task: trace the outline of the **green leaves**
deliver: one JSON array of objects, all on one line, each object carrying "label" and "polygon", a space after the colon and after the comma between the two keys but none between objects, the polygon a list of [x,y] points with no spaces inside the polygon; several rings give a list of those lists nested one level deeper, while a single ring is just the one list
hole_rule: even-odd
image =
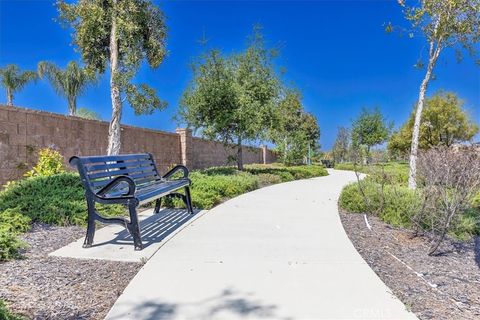
[{"label": "green leaves", "polygon": [[[160,100],[153,89],[145,84],[138,85],[130,84],[142,61],[146,60],[151,67],[159,67],[167,53],[165,40],[166,34],[165,18],[159,8],[147,0],[80,0],[72,5],[60,0],[56,4],[60,15],[60,20],[74,29],[73,41],[79,50],[86,65],[86,69],[90,72],[104,73],[110,61],[112,40],[118,45],[118,68],[115,72],[114,81],[134,109],[136,114],[151,114],[154,110],[166,108],[166,103]],[[116,24],[116,39],[112,39],[112,24],[114,20]]]},{"label": "green leaves", "polygon": [[274,116],[274,120],[269,131],[269,137],[276,145],[275,149],[280,155],[281,159],[284,164],[296,164],[301,163],[307,155],[308,149],[315,149],[318,145],[318,140],[320,137],[320,131],[315,117],[311,114],[305,112],[301,101],[302,99],[301,95],[297,90],[285,89],[284,96],[273,111]]},{"label": "green leaves", "polygon": [[[463,102],[455,93],[447,92],[440,92],[435,94],[432,98],[426,100],[420,127],[419,145],[421,149],[427,149],[436,146],[450,146],[455,143],[467,141],[471,140],[480,129],[469,116],[467,112],[463,109]],[[397,132],[393,134],[389,142],[388,147],[391,154],[398,155],[403,155],[410,151],[411,142],[414,119],[414,113],[412,113],[409,119]]]},{"label": "green leaves", "polygon": [[364,146],[370,149],[371,147],[384,142],[387,140],[389,133],[389,129],[386,123],[385,119],[383,115],[377,107],[371,111],[365,108],[363,108],[358,118],[353,122],[352,127],[352,143],[356,146]]},{"label": "green leaves", "polygon": [[10,64],[0,69],[0,85],[6,89],[7,93],[7,104],[12,106],[14,93],[19,91],[29,82],[37,80],[37,76],[36,72],[30,71],[26,71],[22,72],[18,66],[14,64]]},{"label": "green leaves", "polygon": [[182,97],[180,104],[180,118],[193,128],[201,130],[204,135],[210,138],[219,138],[225,143],[237,143],[242,140],[255,140],[266,136],[266,130],[270,124],[271,111],[275,104],[279,89],[279,81],[273,67],[271,51],[264,47],[263,37],[256,28],[251,38],[249,47],[242,53],[224,57],[218,50],[212,50],[203,55],[193,67],[194,78]]},{"label": "green leaves", "polygon": [[131,107],[135,110],[135,115],[148,114],[152,114],[156,110],[164,110],[167,106],[167,102],[161,100],[157,97],[154,89],[145,84],[142,84],[139,86],[131,84],[127,86],[126,92],[127,98]]},{"label": "green leaves", "polygon": [[96,74],[91,72],[91,71],[80,67],[75,61],[70,61],[63,70],[54,64],[46,61],[42,61],[38,63],[37,71],[40,78],[47,78],[52,86],[58,94],[68,99],[69,111],[70,115],[76,115],[76,101],[79,95],[81,95],[88,86],[96,81]]}]

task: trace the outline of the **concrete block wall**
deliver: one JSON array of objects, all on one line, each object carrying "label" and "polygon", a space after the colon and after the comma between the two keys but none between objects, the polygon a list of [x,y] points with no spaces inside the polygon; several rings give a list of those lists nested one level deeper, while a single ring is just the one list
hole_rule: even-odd
[{"label": "concrete block wall", "polygon": [[[41,148],[50,147],[59,151],[65,158],[65,163],[72,155],[97,155],[106,154],[109,122],[90,120],[47,112],[15,107],[0,105],[0,186],[11,180],[21,178],[27,168],[36,162],[36,151]],[[235,150],[224,147],[222,143],[193,137],[191,131],[187,129],[179,129],[173,133],[122,125],[122,153],[138,153],[149,152],[153,154],[159,169],[163,172],[169,167],[176,164],[184,164],[193,169],[198,169],[214,166],[228,165],[228,156],[235,154]],[[270,163],[276,160],[275,154],[266,148],[244,147],[243,154],[245,164],[252,163]]]}]

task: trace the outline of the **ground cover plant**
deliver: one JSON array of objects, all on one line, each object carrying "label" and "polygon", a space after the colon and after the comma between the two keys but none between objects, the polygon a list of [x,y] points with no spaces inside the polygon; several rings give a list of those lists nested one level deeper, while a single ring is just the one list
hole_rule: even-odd
[{"label": "ground cover plant", "polygon": [[[58,162],[62,160],[56,156],[56,152],[42,152],[36,167],[41,174],[33,175],[7,185],[0,192],[0,261],[12,259],[18,257],[20,249],[24,248],[24,243],[18,239],[18,235],[29,230],[32,223],[37,222],[62,226],[86,224],[87,210],[83,187],[78,174],[61,170]],[[244,172],[231,167],[218,167],[195,171],[191,172],[192,188],[192,199],[195,207],[201,209],[209,209],[225,200],[270,184],[327,175],[326,170],[320,166],[293,166],[289,167],[281,165],[247,165]],[[121,216],[126,212],[122,206],[100,206],[96,207],[104,216]],[[182,207],[181,201],[173,200],[166,200],[165,205],[172,207]]]},{"label": "ground cover plant", "polygon": [[408,165],[404,163],[381,163],[368,166],[360,166],[352,163],[336,164],[335,169],[354,170],[358,173],[368,174],[364,179],[344,187],[339,199],[339,206],[347,212],[368,213],[377,216],[385,222],[395,226],[411,228],[414,236],[427,231],[432,238],[432,246],[428,253],[434,254],[447,234],[458,240],[466,240],[480,233],[480,208],[478,204],[480,179],[477,173],[478,161],[478,156],[468,150],[456,151],[448,149],[433,149],[426,152],[421,156],[419,166],[419,188],[413,190],[408,187]]},{"label": "ground cover plant", "polygon": [[10,312],[7,308],[4,301],[2,300],[0,300],[0,319],[3,320],[22,320],[27,318],[21,317],[23,316],[16,315]]},{"label": "ground cover plant", "polygon": [[[214,167],[197,171],[193,171],[190,175],[192,182],[191,192],[193,204],[195,208],[209,209],[225,200],[267,185],[277,183],[328,175],[327,171],[321,166],[316,165],[306,166],[286,166],[279,164],[271,165],[246,165],[243,172],[233,167]],[[169,206],[182,207],[183,203],[177,199],[166,203]]]}]

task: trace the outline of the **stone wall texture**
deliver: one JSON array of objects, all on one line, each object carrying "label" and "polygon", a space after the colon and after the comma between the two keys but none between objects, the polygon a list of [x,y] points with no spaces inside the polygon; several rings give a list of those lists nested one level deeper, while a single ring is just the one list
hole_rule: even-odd
[{"label": "stone wall texture", "polygon": [[[93,120],[22,108],[0,105],[0,186],[11,180],[19,179],[28,168],[36,162],[36,151],[41,148],[50,147],[59,151],[65,158],[65,163],[72,155],[99,155],[106,154],[109,122]],[[190,169],[195,169],[232,164],[229,160],[229,156],[235,154],[234,150],[225,146],[221,143],[193,137],[191,131],[187,129],[179,129],[173,133],[122,125],[122,153],[140,153],[149,152],[153,154],[160,170],[164,171],[169,167],[176,164],[186,164]],[[276,160],[275,154],[266,148],[244,147],[243,152],[244,163],[270,163]]]}]

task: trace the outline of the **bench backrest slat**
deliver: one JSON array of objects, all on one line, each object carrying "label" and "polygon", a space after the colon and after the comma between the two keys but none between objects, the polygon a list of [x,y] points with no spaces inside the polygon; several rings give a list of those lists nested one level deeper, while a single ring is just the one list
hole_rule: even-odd
[{"label": "bench backrest slat", "polygon": [[146,184],[161,180],[161,177],[155,165],[154,159],[151,154],[129,154],[125,155],[103,156],[76,157],[77,165],[81,166],[80,174],[82,175],[82,179],[88,184],[88,187],[95,192],[99,190],[118,176],[125,175],[134,180],[136,185]]}]

